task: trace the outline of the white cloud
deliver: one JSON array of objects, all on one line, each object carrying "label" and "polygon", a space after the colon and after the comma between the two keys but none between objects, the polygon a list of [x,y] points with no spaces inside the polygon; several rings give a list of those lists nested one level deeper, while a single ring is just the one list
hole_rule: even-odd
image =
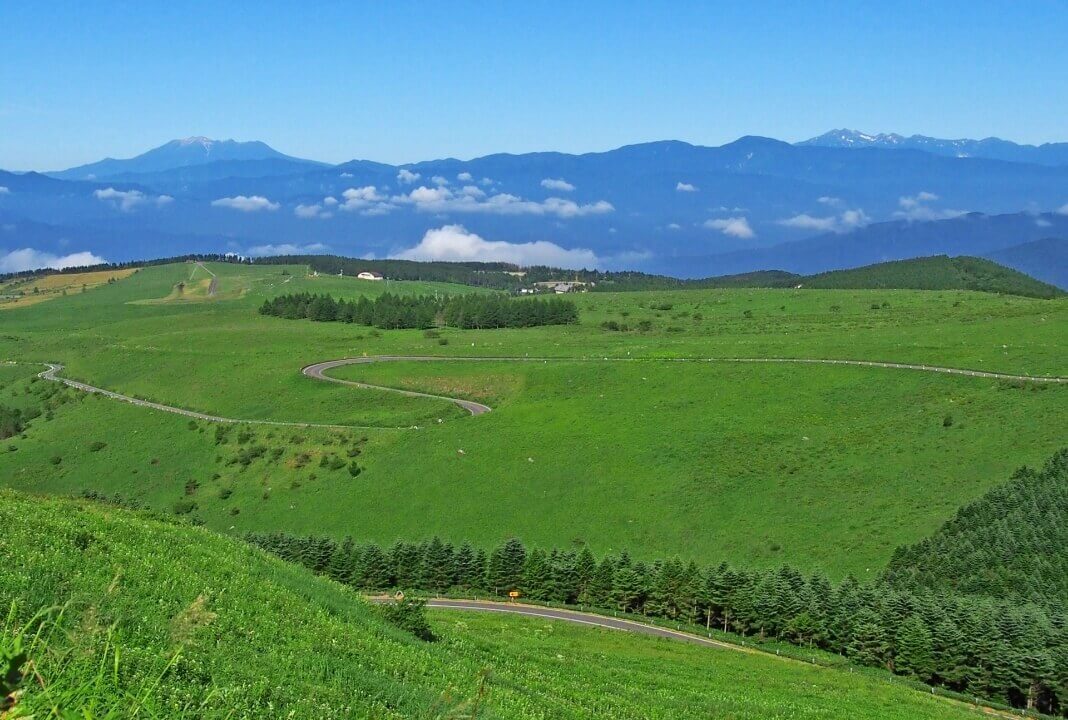
[{"label": "white cloud", "polygon": [[666,227],[669,229],[673,230],[677,230],[681,229],[681,226],[677,223],[671,223]]},{"label": "white cloud", "polygon": [[483,190],[473,185],[465,185],[460,191],[462,195],[468,196],[474,198],[483,198],[487,195]]},{"label": "white cloud", "polygon": [[449,181],[444,177],[439,175],[436,175],[431,178],[432,182],[437,185],[442,186],[448,185]]},{"label": "white cloud", "polygon": [[0,195],[3,195],[10,194],[10,191],[8,187],[4,186],[0,186]]},{"label": "white cloud", "polygon": [[686,192],[690,193],[695,192],[699,189],[694,185],[689,183],[681,182],[681,181],[677,183],[676,188],[675,188],[677,192]]},{"label": "white cloud", "polygon": [[219,207],[231,209],[243,212],[274,211],[280,207],[279,203],[269,201],[266,197],[254,195],[255,196],[246,196],[241,195],[233,197],[229,197],[217,199],[211,202],[212,207]]},{"label": "white cloud", "polygon": [[1058,214],[1064,215],[1068,215],[1068,203],[1067,203],[1058,208],[1055,212]]},{"label": "white cloud", "polygon": [[322,204],[310,204],[312,205],[299,204],[295,207],[294,212],[297,217],[304,219],[328,219],[332,217],[333,213],[325,210]]},{"label": "white cloud", "polygon": [[600,262],[591,250],[579,248],[569,250],[550,242],[540,241],[525,243],[512,243],[501,241],[488,241],[460,225],[447,225],[440,228],[428,230],[418,245],[396,254],[395,258],[415,260],[450,261],[489,261],[508,262],[523,266],[544,265],[572,268],[596,267]]},{"label": "white cloud", "polygon": [[339,200],[332,196],[328,196],[323,199],[322,204],[327,207],[333,207],[337,205]]},{"label": "white cloud", "polygon": [[352,173],[346,172],[342,172],[340,175],[341,178],[345,178],[346,179],[354,177]]},{"label": "white cloud", "polygon": [[271,244],[255,246],[248,249],[247,255],[255,257],[286,255],[316,254],[328,250],[328,246],[321,243],[306,244],[308,245],[284,244]]},{"label": "white cloud", "polygon": [[862,209],[858,208],[844,211],[840,216],[840,225],[847,229],[851,229],[865,225],[869,223],[870,219]]},{"label": "white cloud", "polygon": [[106,260],[88,251],[74,253],[63,256],[59,256],[29,248],[14,250],[5,254],[0,254],[0,273],[8,273],[42,269],[61,269],[69,267],[78,267],[104,264]]},{"label": "white cloud", "polygon": [[1036,226],[1041,227],[1049,227],[1053,224],[1048,220],[1040,217],[1035,219]]},{"label": "white cloud", "polygon": [[863,210],[858,208],[847,210],[836,216],[818,217],[803,213],[776,222],[781,225],[788,227],[823,232],[834,232],[838,233],[845,232],[867,224],[871,220]]},{"label": "white cloud", "polygon": [[831,196],[822,196],[816,199],[818,203],[830,206],[836,206],[841,204],[842,200],[839,198]]},{"label": "white cloud", "polygon": [[416,204],[434,204],[441,203],[452,197],[452,193],[446,188],[429,188],[425,186],[421,186],[411,191],[412,192],[406,197]]},{"label": "white cloud", "polygon": [[421,175],[402,168],[397,175],[397,180],[402,184],[411,184],[420,179]]},{"label": "white cloud", "polygon": [[343,201],[339,207],[346,212],[356,212],[365,216],[375,216],[387,214],[396,207],[389,203],[387,197],[379,192],[377,188],[371,185],[362,187],[346,189],[342,194]]},{"label": "white cloud", "polygon": [[473,181],[473,176],[468,172],[461,172],[456,176],[458,181],[465,182],[469,182]]},{"label": "white cloud", "polygon": [[378,192],[376,186],[366,186],[358,188],[347,188],[342,194],[346,205],[355,202],[377,202],[384,201],[386,198]]},{"label": "white cloud", "polygon": [[482,185],[487,187],[493,185],[495,181],[487,177],[484,177],[478,182]]},{"label": "white cloud", "polygon": [[709,219],[702,224],[705,228],[717,230],[729,236],[745,239],[749,239],[755,237],[755,233],[750,226],[746,217],[729,217],[731,218],[713,219]]},{"label": "white cloud", "polygon": [[815,217],[806,213],[802,213],[787,219],[776,221],[781,225],[794,228],[821,231],[830,231],[835,227],[836,221],[836,217],[832,216],[828,217]]},{"label": "white cloud", "polygon": [[570,192],[576,189],[574,185],[561,178],[560,179],[546,178],[540,181],[540,185],[544,188],[555,191]]},{"label": "white cloud", "polygon": [[923,221],[949,219],[965,214],[965,211],[950,209],[940,209],[931,207],[929,203],[939,200],[939,195],[926,191],[921,191],[913,196],[903,196],[899,198],[898,203],[901,209],[893,213],[893,217],[914,221]]},{"label": "white cloud", "polygon": [[94,197],[103,202],[111,204],[122,211],[127,212],[139,206],[147,204],[153,204],[157,206],[163,206],[173,201],[173,197],[166,195],[152,197],[138,190],[122,191],[111,187],[94,191]]},{"label": "white cloud", "polygon": [[573,201],[561,198],[551,197],[541,202],[527,200],[511,194],[501,193],[483,199],[484,193],[471,186],[466,187],[459,195],[447,188],[431,188],[422,185],[406,195],[393,196],[392,203],[412,205],[417,211],[443,213],[477,213],[507,215],[550,215],[562,218],[570,218],[614,212],[614,207],[605,200],[581,205]]}]

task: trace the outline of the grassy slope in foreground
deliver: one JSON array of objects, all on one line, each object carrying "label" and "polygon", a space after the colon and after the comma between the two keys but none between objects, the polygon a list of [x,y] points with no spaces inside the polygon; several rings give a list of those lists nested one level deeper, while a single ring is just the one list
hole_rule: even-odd
[{"label": "grassy slope in foreground", "polygon": [[[0,597],[16,606],[15,618],[5,625],[3,640],[37,608],[64,604],[63,632],[55,632],[47,652],[35,647],[33,658],[52,699],[62,698],[68,710],[95,700],[94,717],[126,717],[141,697],[143,717],[347,717],[457,717],[463,701],[475,698],[482,669],[489,669],[482,717],[519,718],[898,718],[976,718],[975,712],[878,679],[774,658],[530,620],[434,615],[443,640],[430,646],[382,624],[351,591],[208,531],[92,504],[34,498],[0,490]],[[45,699],[34,685],[22,707],[28,710]]]}]

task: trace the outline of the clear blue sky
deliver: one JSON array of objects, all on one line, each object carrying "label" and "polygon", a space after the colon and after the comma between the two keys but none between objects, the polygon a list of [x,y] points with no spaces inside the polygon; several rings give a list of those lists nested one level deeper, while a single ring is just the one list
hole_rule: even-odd
[{"label": "clear blue sky", "polygon": [[1,2],[0,16],[0,168],[53,170],[109,156],[127,157],[176,137],[193,135],[264,140],[283,152],[331,162],[362,158],[391,162],[549,149],[582,152],[662,138],[717,145],[749,133],[796,141],[836,127],[956,137],[998,136],[1023,142],[1068,141],[1068,0],[804,3],[744,4],[620,2],[528,2],[513,3],[415,2],[350,3]]}]

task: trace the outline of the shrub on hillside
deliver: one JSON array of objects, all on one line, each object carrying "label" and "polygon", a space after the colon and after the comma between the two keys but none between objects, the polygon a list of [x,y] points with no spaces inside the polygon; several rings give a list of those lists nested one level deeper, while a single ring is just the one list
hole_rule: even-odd
[{"label": "shrub on hillside", "polygon": [[401,597],[397,600],[382,604],[379,608],[380,614],[386,621],[395,626],[410,633],[421,640],[432,642],[437,639],[430,627],[425,610],[425,600],[418,598]]}]

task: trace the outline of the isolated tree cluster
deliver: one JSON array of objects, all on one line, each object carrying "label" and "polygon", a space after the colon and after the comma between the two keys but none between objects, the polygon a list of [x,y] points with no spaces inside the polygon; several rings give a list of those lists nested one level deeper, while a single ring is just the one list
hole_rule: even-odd
[{"label": "isolated tree cluster", "polygon": [[498,294],[471,294],[449,297],[383,294],[373,299],[363,296],[354,301],[307,293],[295,293],[266,300],[258,311],[262,314],[292,319],[308,319],[321,322],[344,322],[386,329],[414,328],[423,329],[444,326],[466,329],[510,328],[577,323],[578,313],[574,303],[560,298],[538,299],[514,299]]}]

